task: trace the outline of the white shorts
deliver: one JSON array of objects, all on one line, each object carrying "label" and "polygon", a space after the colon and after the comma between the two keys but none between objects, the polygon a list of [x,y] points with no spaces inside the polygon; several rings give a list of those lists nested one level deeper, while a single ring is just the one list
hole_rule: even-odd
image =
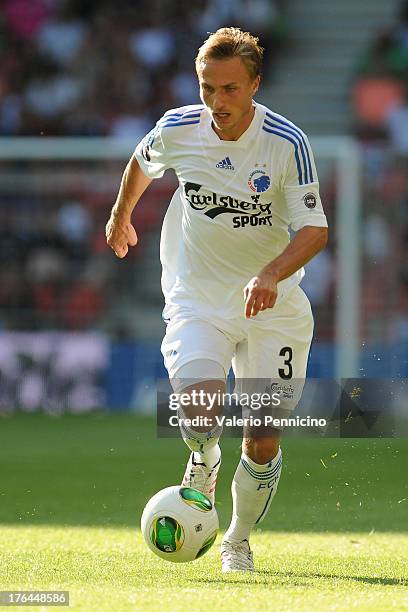
[{"label": "white shorts", "polygon": [[[175,311],[169,322],[161,347],[165,365],[168,371],[170,380],[177,377],[179,370],[194,360],[209,360],[220,364],[227,377],[231,364],[236,379],[248,382],[263,379],[280,379],[283,385],[290,386],[289,380],[305,380],[309,352],[313,333],[313,317],[309,300],[301,288],[297,286],[273,308],[260,312],[256,317],[249,319],[242,317],[225,321],[213,317],[210,321],[184,308]],[[291,410],[296,406],[300,393],[295,393],[291,403]],[[201,378],[205,379],[206,375],[203,371]]]}]

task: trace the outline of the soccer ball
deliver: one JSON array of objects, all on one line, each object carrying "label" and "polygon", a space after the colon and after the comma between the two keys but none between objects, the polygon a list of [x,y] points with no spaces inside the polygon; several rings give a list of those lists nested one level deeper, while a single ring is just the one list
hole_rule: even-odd
[{"label": "soccer ball", "polygon": [[204,555],[212,546],[216,538],[219,525],[218,516],[214,506],[204,494],[194,488],[179,486],[171,486],[160,491],[151,498],[144,509],[141,520],[141,529],[147,545],[155,554],[165,560],[178,563],[192,561]]}]

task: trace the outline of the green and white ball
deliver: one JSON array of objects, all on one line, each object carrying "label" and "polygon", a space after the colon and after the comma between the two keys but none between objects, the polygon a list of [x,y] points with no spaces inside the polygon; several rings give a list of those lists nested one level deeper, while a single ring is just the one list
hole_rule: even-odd
[{"label": "green and white ball", "polygon": [[165,560],[178,563],[192,561],[204,555],[212,546],[216,538],[219,525],[218,516],[214,506],[204,494],[194,488],[179,486],[172,486],[161,490],[150,499],[143,512],[141,520],[141,529],[147,545],[155,554]]}]

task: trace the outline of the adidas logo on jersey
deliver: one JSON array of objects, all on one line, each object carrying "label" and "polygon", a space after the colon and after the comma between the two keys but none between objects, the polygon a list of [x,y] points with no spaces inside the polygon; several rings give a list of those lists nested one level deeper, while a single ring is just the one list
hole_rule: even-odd
[{"label": "adidas logo on jersey", "polygon": [[216,168],[218,168],[228,170],[234,170],[234,166],[233,166],[229,157],[227,155],[227,157],[223,159],[216,164]]}]

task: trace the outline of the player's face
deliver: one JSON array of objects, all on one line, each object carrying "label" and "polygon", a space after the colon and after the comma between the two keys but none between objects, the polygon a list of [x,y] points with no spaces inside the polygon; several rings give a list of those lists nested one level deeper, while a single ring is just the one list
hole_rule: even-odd
[{"label": "player's face", "polygon": [[201,64],[198,73],[200,88],[200,96],[211,115],[214,128],[219,137],[224,140],[237,140],[249,126],[254,114],[254,108],[252,104],[252,98],[259,86],[260,77],[252,78],[242,60],[238,56],[224,60],[210,60]]}]

